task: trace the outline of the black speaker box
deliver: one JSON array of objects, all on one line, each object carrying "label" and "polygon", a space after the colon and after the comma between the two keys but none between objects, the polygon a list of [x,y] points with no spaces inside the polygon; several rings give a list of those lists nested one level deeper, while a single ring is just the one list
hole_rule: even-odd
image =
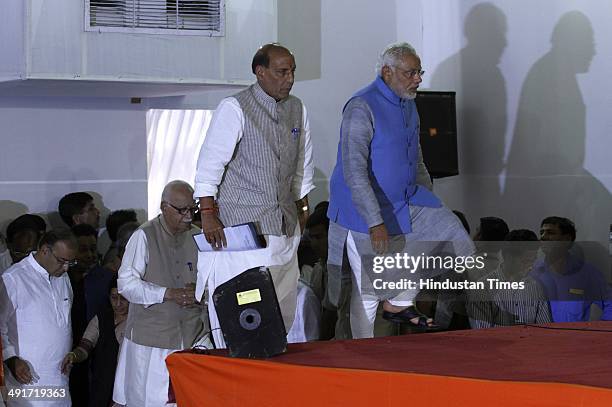
[{"label": "black speaker box", "polygon": [[251,268],[217,287],[213,294],[213,300],[225,342],[229,350],[229,355],[233,357],[250,358],[267,358],[285,352],[287,347],[286,332],[271,276],[267,268]]},{"label": "black speaker box", "polygon": [[458,174],[457,133],[456,119],[455,92],[425,91],[419,91],[415,100],[420,118],[420,140],[424,161],[432,178],[442,178]]}]

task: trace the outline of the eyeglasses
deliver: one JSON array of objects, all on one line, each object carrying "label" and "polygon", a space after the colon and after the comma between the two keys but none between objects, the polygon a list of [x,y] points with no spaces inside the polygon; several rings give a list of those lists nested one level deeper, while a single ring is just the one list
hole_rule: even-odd
[{"label": "eyeglasses", "polygon": [[199,209],[199,205],[194,203],[194,205],[180,208],[168,202],[165,202],[172,208],[177,211],[177,213],[183,216],[187,215],[187,213],[192,213],[192,214],[198,211]]},{"label": "eyeglasses", "polygon": [[396,69],[400,71],[404,76],[410,79],[411,79],[417,76],[417,75],[422,78],[425,73],[425,71],[421,69],[412,69],[406,70],[396,67]]},{"label": "eyeglasses", "polygon": [[58,263],[62,264],[62,266],[73,267],[77,265],[78,264],[77,260],[69,260],[62,258],[58,257],[53,251],[52,247],[48,246],[51,253]]}]

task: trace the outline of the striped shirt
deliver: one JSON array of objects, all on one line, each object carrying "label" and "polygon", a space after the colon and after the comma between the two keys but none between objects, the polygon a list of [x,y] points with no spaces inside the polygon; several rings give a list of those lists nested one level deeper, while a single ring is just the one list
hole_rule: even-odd
[{"label": "striped shirt", "polygon": [[470,296],[466,306],[471,327],[475,329],[535,323],[539,324],[552,322],[550,307],[543,289],[539,283],[528,275],[515,282],[522,283],[522,288],[511,289],[507,288],[494,289],[496,282],[513,282],[503,272],[503,262],[497,270],[480,279],[485,283],[485,287],[489,288],[493,285],[492,289],[478,291],[475,296]]}]

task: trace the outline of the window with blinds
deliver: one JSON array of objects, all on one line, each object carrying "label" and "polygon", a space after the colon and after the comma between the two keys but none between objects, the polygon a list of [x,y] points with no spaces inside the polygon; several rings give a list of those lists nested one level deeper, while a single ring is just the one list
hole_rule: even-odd
[{"label": "window with blinds", "polygon": [[85,0],[85,31],[137,32],[144,33],[222,36],[224,31],[225,0]]}]

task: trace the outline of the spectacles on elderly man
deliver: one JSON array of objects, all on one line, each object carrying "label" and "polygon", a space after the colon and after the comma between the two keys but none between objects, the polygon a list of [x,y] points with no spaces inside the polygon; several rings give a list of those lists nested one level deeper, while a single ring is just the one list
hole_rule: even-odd
[{"label": "spectacles on elderly man", "polygon": [[188,214],[186,213],[192,213],[192,214],[198,211],[200,206],[196,203],[190,206],[180,207],[178,207],[168,202],[166,202],[169,206],[173,208],[179,215],[184,216]]}]

